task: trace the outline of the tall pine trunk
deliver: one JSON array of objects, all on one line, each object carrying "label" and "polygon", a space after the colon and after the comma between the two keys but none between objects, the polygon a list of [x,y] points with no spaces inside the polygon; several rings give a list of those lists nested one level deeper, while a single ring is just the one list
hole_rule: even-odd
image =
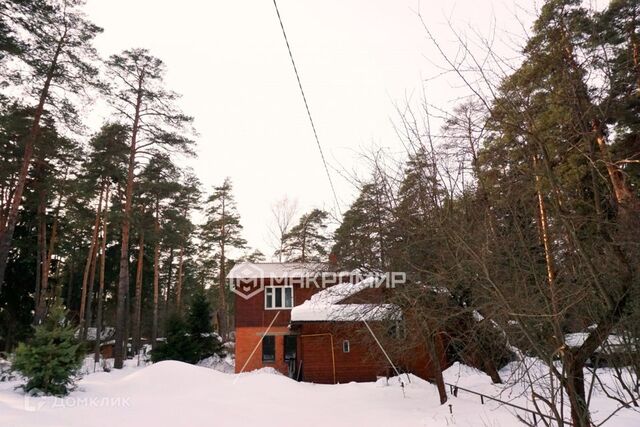
[{"label": "tall pine trunk", "polygon": [[87,286],[87,299],[84,322],[85,326],[82,331],[82,339],[85,340],[86,338],[88,328],[91,327],[93,310],[93,299],[95,291],[95,275],[97,267],[97,263],[98,247],[99,241],[96,236],[96,241],[94,253],[90,269],[88,285]]},{"label": "tall pine trunk", "polygon": [[172,247],[169,252],[169,256],[167,264],[167,276],[166,291],[164,301],[164,318],[166,319],[170,311],[170,300],[171,288],[173,269],[174,251],[175,252],[174,248]]},{"label": "tall pine trunk", "polygon": [[68,309],[71,309],[73,293],[74,279],[74,274],[75,272],[73,258],[74,254],[71,258],[68,269],[69,273],[69,276],[67,284],[67,290],[65,302]]},{"label": "tall pine trunk", "polygon": [[[46,302],[49,295],[49,274],[51,267],[51,263],[56,243],[57,243],[57,234],[59,221],[59,217],[62,201],[62,193],[58,196],[58,201],[54,213],[54,215],[48,247],[45,251],[45,255],[43,258],[42,275],[39,295],[36,295],[36,313],[39,320],[43,319],[46,316],[47,308]],[[60,265],[56,266],[56,285],[59,285]],[[44,240],[46,245],[46,227],[45,229],[45,233]],[[45,217],[44,226],[46,226],[46,214]],[[66,178],[66,171],[65,173],[65,180]]]},{"label": "tall pine trunk", "polygon": [[116,324],[114,354],[114,368],[119,369],[123,368],[125,353],[124,345],[127,312],[129,287],[129,245],[131,214],[133,194],[136,147],[138,133],[140,126],[140,111],[142,106],[143,86],[145,76],[144,71],[140,75],[138,82],[136,103],[131,138],[125,194],[125,199],[122,222],[121,241],[120,268],[117,295]]},{"label": "tall pine trunk", "polygon": [[133,349],[134,353],[140,352],[141,344],[141,322],[142,300],[142,283],[143,275],[144,253],[144,230],[140,229],[137,265],[136,274],[135,291],[134,312],[132,330],[133,328]]},{"label": "tall pine trunk", "polygon": [[219,329],[220,334],[225,340],[227,337],[227,307],[226,300],[225,277],[226,273],[225,268],[226,259],[225,258],[225,248],[224,243],[221,247],[220,264],[219,271],[220,269],[219,286],[219,297],[220,301],[219,306],[219,313],[218,317]]},{"label": "tall pine trunk", "polygon": [[621,213],[625,216],[633,215],[637,213],[638,207],[638,200],[636,195],[625,180],[625,176],[618,166],[612,160],[608,147],[607,141],[603,131],[603,127],[599,120],[594,119],[592,123],[592,128],[596,136],[596,142],[600,150],[601,155],[605,164],[616,202]]},{"label": "tall pine trunk", "polygon": [[151,344],[155,348],[158,335],[158,320],[159,298],[159,267],[160,245],[160,234],[159,211],[159,200],[156,198],[155,211],[154,230],[155,234],[154,251],[154,259],[153,266],[154,264],[153,281],[153,303],[152,326]]},{"label": "tall pine trunk", "polygon": [[218,316],[219,332],[222,338],[227,340],[227,309],[225,284],[226,280],[226,270],[225,266],[226,262],[225,254],[226,238],[226,201],[224,195],[221,200],[221,211],[222,215],[220,247],[219,284],[219,305]]},{"label": "tall pine trunk", "polygon": [[176,310],[179,315],[182,311],[182,292],[183,272],[184,250],[184,246],[180,246],[179,256],[178,267],[176,287]]},{"label": "tall pine trunk", "polygon": [[98,234],[104,193],[102,186],[100,190],[99,200],[92,231],[92,236],[89,251],[85,265],[83,276],[79,316],[81,334],[84,339],[85,336],[85,313],[87,309],[87,297],[92,267],[94,267],[98,243]]},{"label": "tall pine trunk", "polygon": [[34,117],[29,133],[26,138],[22,162],[6,219],[6,222],[0,223],[0,294],[2,291],[8,258],[21,204],[30,166],[34,151],[35,144],[40,132],[40,123],[45,106],[46,101],[49,95],[50,86],[58,64],[59,57],[66,42],[67,34],[66,28],[57,43],[55,52],[47,70],[43,87],[40,93],[38,104],[35,110]]},{"label": "tall pine trunk", "polygon": [[[49,239],[49,243],[45,258],[44,259],[43,272],[47,272],[47,274],[43,274],[41,281],[40,295],[36,302],[41,319],[45,317],[47,312],[47,308],[46,304],[49,293],[49,278],[48,272],[50,271],[52,258],[57,240],[57,234],[59,219],[57,213],[54,218],[51,230],[51,235]],[[56,268],[56,278],[57,276],[56,284],[59,288],[59,282],[60,266],[59,259]]]},{"label": "tall pine trunk", "polygon": [[535,187],[538,206],[538,219],[540,239],[544,249],[545,262],[547,275],[547,282],[549,290],[549,297],[551,304],[552,313],[550,318],[556,339],[556,346],[562,345],[562,337],[564,336],[558,318],[560,313],[556,287],[556,278],[554,258],[551,245],[552,239],[550,234],[547,210],[542,187],[542,180],[538,170],[538,161],[535,154],[532,159],[533,168],[535,176]]},{"label": "tall pine trunk", "polygon": [[96,327],[96,338],[94,348],[94,360],[97,364],[100,359],[100,350],[102,329],[103,317],[104,293],[106,257],[106,248],[108,225],[109,192],[109,186],[106,187],[105,205],[102,223],[102,234],[100,255],[99,282],[98,291],[96,296],[97,300]]},{"label": "tall pine trunk", "polygon": [[41,188],[38,193],[39,201],[37,211],[38,224],[37,251],[37,259],[38,273],[36,276],[35,309],[34,323],[39,325],[44,315],[43,311],[44,309],[42,302],[45,298],[46,290],[43,285],[48,277],[48,270],[46,260],[47,256],[46,237],[47,226],[46,219],[46,191]]}]

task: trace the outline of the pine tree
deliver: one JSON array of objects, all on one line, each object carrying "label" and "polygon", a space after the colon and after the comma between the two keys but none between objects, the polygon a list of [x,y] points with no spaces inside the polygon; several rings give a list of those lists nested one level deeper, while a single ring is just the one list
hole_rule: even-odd
[{"label": "pine tree", "polygon": [[108,209],[107,195],[113,185],[123,182],[125,174],[127,147],[126,143],[129,133],[127,127],[117,123],[106,123],[90,140],[90,153],[83,165],[82,184],[82,190],[88,204],[97,198],[88,251],[83,274],[79,315],[81,324],[81,335],[84,340],[87,329],[92,324],[94,287],[97,267],[98,250],[100,246],[98,237],[102,218]]},{"label": "pine tree", "polygon": [[[37,278],[35,286],[35,309],[34,323],[38,323],[46,313],[47,301],[51,296],[49,281],[52,271],[52,259],[55,252],[59,237],[59,226],[61,211],[66,205],[66,201],[73,195],[73,183],[70,177],[73,173],[75,165],[81,157],[81,149],[74,141],[60,135],[49,117],[45,116],[42,121],[39,139],[41,143],[34,152],[34,166],[30,174],[37,219],[37,251],[38,255],[37,270]],[[29,203],[31,197],[27,197],[25,203]]]},{"label": "pine tree", "polygon": [[23,46],[21,41],[17,35],[13,20],[11,18],[16,8],[25,3],[25,0],[8,0],[0,4],[0,63],[6,56],[13,55],[19,55],[22,51]]},{"label": "pine tree", "polygon": [[380,185],[374,182],[363,185],[359,196],[344,214],[341,224],[334,233],[334,244],[332,251],[336,257],[341,267],[348,269],[361,269],[365,271],[384,271],[386,266],[386,259],[388,242],[388,230],[391,223],[391,219],[388,208],[385,204],[385,196]]},{"label": "pine tree", "polygon": [[179,176],[177,168],[171,161],[168,155],[162,154],[155,152],[140,175],[140,189],[146,193],[154,217],[153,224],[153,235],[152,235],[154,247],[153,266],[153,298],[151,342],[155,345],[158,334],[159,307],[160,289],[160,254],[164,231],[163,220],[165,209],[164,201],[174,196],[180,189],[178,181]]},{"label": "pine tree", "polygon": [[315,209],[303,215],[298,222],[283,238],[284,244],[284,257],[289,262],[321,262],[325,261],[330,240],[327,229],[328,227],[328,212],[318,209]]},{"label": "pine tree", "polygon": [[218,314],[219,333],[224,339],[228,331],[228,312],[226,278],[227,256],[229,249],[240,249],[245,247],[246,242],[241,236],[242,227],[233,196],[231,180],[227,178],[221,186],[215,187],[212,195],[208,198],[205,212],[207,219],[201,230],[201,238],[206,250],[217,254],[217,265],[219,269],[218,285],[219,289]]},{"label": "pine tree", "polygon": [[41,128],[41,121],[48,104],[58,117],[71,125],[77,125],[77,113],[68,99],[69,93],[80,94],[97,73],[91,62],[96,57],[90,41],[102,30],[87,20],[79,8],[83,4],[83,0],[56,0],[51,2],[38,1],[12,2],[16,6],[12,11],[12,20],[17,23],[22,33],[26,35],[19,58],[28,68],[30,82],[36,82],[35,86],[26,88],[39,100],[35,107],[29,131],[25,138],[23,153],[17,178],[12,193],[11,201],[6,212],[2,212],[0,226],[0,293],[2,289],[7,262],[30,167]]},{"label": "pine tree", "polygon": [[[26,326],[33,320],[40,321],[45,314],[47,301],[54,293],[50,283],[50,277],[56,279],[59,274],[60,262],[52,256],[58,252],[57,248],[63,229],[61,222],[62,211],[74,192],[75,187],[71,178],[74,174],[74,166],[82,152],[74,141],[60,135],[54,122],[50,115],[44,115],[41,121],[40,144],[34,148],[34,164],[28,176],[30,185],[25,191],[16,230],[16,240],[12,245],[12,254],[7,266],[5,293],[0,293],[0,306],[7,310],[0,315],[7,320],[0,322],[1,335],[8,338],[5,342],[10,349],[13,345],[14,331],[20,330],[19,337],[24,337],[23,333],[31,330]],[[0,193],[6,196],[0,198],[0,223],[9,210],[10,198],[19,175],[21,161],[24,153],[25,138],[29,131],[34,113],[33,109],[10,103],[0,113]],[[28,262],[30,273],[24,274]],[[59,281],[53,280],[53,286],[57,286]],[[25,303],[33,297],[35,301]],[[33,308],[34,317],[30,312]]]},{"label": "pine tree", "polygon": [[66,321],[66,311],[58,300],[52,307],[44,323],[36,327],[33,339],[27,344],[22,343],[18,346],[13,363],[13,368],[29,379],[23,388],[28,392],[42,392],[46,394],[65,395],[73,388],[76,375],[81,365],[83,353],[80,343],[74,337],[74,328]]},{"label": "pine tree", "polygon": [[194,364],[199,360],[199,347],[190,335],[188,326],[181,316],[176,313],[169,316],[166,326],[166,341],[159,343],[151,352],[151,360],[155,363],[166,360],[174,360]]},{"label": "pine tree", "polygon": [[[591,425],[584,374],[585,364],[612,329],[623,319],[635,275],[634,248],[630,241],[637,238],[638,196],[611,153],[606,124],[617,121],[596,105],[599,97],[594,84],[589,74],[600,61],[592,49],[594,18],[578,0],[549,0],[544,5],[534,27],[534,32],[523,52],[525,58],[521,66],[501,84],[487,125],[490,132],[486,148],[480,154],[483,179],[496,221],[496,231],[488,243],[491,247],[491,269],[499,272],[502,295],[516,295],[526,289],[527,298],[509,302],[521,305],[526,311],[548,314],[547,322],[516,316],[522,331],[530,334],[527,340],[541,360],[549,360],[557,355],[557,348],[565,346],[563,329],[574,319],[597,326],[582,346],[562,352],[563,372],[555,371],[570,399],[572,423],[577,426]],[[577,292],[585,298],[576,304]],[[599,313],[587,318],[585,313]],[[614,94],[620,90],[614,86]]]},{"label": "pine tree", "polygon": [[389,251],[394,263],[393,267],[396,271],[429,270],[434,265],[439,231],[437,225],[440,209],[444,203],[445,195],[438,176],[437,166],[433,157],[434,153],[427,151],[425,146],[420,145],[409,157],[398,192],[397,198],[398,202],[393,214],[396,220],[389,232]]},{"label": "pine tree", "polygon": [[[611,142],[611,155],[623,174],[623,178],[629,181],[629,185],[636,188],[639,186],[640,166],[635,160],[640,148],[640,105],[638,98],[640,91],[640,4],[635,0],[613,0],[605,10],[596,16],[597,31],[593,32],[592,39],[596,68],[610,78],[611,89],[599,105],[599,109],[604,112],[604,122],[616,130]],[[611,55],[604,56],[599,53],[604,50],[611,51]]]},{"label": "pine tree", "polygon": [[170,204],[172,206],[167,211],[168,223],[167,228],[172,231],[173,240],[179,249],[178,254],[178,261],[176,277],[175,300],[175,304],[176,310],[180,313],[182,309],[183,290],[185,271],[185,259],[189,248],[192,244],[191,240],[194,234],[196,227],[190,219],[189,214],[192,210],[197,209],[201,196],[200,183],[196,176],[190,171],[183,172],[179,190]]},{"label": "pine tree", "polygon": [[[107,234],[108,227],[107,223],[109,211],[119,184],[124,181],[129,130],[126,126],[118,123],[105,123],[89,142],[91,151],[83,163],[83,172],[81,176],[82,190],[88,204],[98,198],[98,206],[94,214],[90,242],[82,282],[80,308],[81,333],[82,339],[86,338],[87,329],[91,326],[94,312],[93,300],[97,301],[95,308],[96,320],[96,351],[99,351],[99,339],[102,328],[107,244],[110,240]],[[96,274],[99,282],[97,291],[94,290]]]},{"label": "pine tree", "polygon": [[188,327],[190,335],[194,341],[197,348],[197,361],[201,360],[214,354],[221,355],[223,352],[222,344],[218,335],[213,333],[211,305],[203,291],[197,291],[192,297],[187,320]]},{"label": "pine tree", "polygon": [[190,133],[191,117],[184,115],[175,105],[178,95],[164,88],[164,65],[161,60],[152,56],[145,49],[133,49],[111,56],[107,63],[109,76],[112,77],[113,84],[108,91],[109,98],[117,112],[130,121],[131,133],[121,228],[121,248],[120,273],[117,296],[116,329],[114,356],[114,367],[120,369],[123,365],[127,307],[129,303],[129,245],[134,187],[134,174],[138,155],[146,153],[153,148],[170,148],[177,152],[191,154],[192,141],[183,134]]},{"label": "pine tree", "polygon": [[264,262],[266,258],[264,254],[259,250],[255,249],[249,252],[246,252],[237,260],[240,261],[253,263],[257,263]]}]

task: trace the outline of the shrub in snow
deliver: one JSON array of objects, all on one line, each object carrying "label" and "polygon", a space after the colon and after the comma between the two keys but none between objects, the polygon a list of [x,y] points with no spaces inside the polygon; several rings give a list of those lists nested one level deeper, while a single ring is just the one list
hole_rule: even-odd
[{"label": "shrub in snow", "polygon": [[197,361],[204,359],[213,355],[224,356],[224,350],[222,341],[218,335],[213,332],[211,321],[211,306],[203,292],[197,292],[193,297],[189,310],[187,321],[190,335],[194,338],[197,354]]},{"label": "shrub in snow", "polygon": [[195,342],[188,332],[188,328],[186,323],[178,314],[174,314],[167,319],[166,330],[166,341],[158,343],[151,352],[151,359],[154,363],[165,360],[175,360],[193,364],[198,361],[198,350]]},{"label": "shrub in snow", "polygon": [[211,306],[203,293],[198,292],[193,297],[188,313],[186,322],[177,314],[172,315],[168,320],[166,341],[159,344],[151,351],[151,358],[154,363],[163,360],[176,360],[194,364],[201,360],[214,355],[224,355],[224,348],[218,335],[213,332],[211,324]]},{"label": "shrub in snow", "polygon": [[74,337],[74,329],[66,322],[66,311],[60,303],[56,301],[44,322],[35,328],[35,333],[29,344],[21,343],[16,350],[13,362],[13,369],[21,373],[28,381],[22,387],[28,392],[39,392],[55,395],[65,395],[73,388],[75,379],[82,362],[83,352],[80,344]]}]

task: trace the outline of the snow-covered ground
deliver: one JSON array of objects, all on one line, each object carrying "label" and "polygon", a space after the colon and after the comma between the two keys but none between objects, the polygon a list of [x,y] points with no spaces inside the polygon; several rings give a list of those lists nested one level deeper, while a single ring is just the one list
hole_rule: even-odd
[{"label": "snow-covered ground", "polygon": [[[296,382],[271,370],[262,370],[238,375],[220,372],[215,369],[170,361],[145,366],[132,359],[123,369],[88,374],[78,383],[78,389],[65,398],[43,397],[30,397],[15,388],[19,381],[0,382],[0,426],[6,427],[139,426],[239,426],[250,425],[273,426],[430,426],[511,426],[519,424],[511,410],[491,401],[481,405],[479,397],[461,392],[441,407],[435,386],[414,376],[403,376],[404,391],[397,379],[382,379],[375,383],[353,383],[337,385],[319,385]],[[471,368],[457,364],[446,370],[446,380],[485,393],[495,395],[519,404],[527,398],[517,395],[506,395],[502,388],[491,384],[487,376]],[[605,425],[630,427],[640,425],[640,414],[629,410],[622,410]],[[215,360],[210,364],[215,368],[220,367],[224,360]]]}]

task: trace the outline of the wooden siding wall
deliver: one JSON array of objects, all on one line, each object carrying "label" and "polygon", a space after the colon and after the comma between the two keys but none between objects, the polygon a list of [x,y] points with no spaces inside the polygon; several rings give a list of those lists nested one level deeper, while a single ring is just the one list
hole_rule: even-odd
[{"label": "wooden siding wall", "polygon": [[[335,362],[335,383],[343,383],[353,381],[374,381],[380,376],[394,376],[395,372],[375,341],[362,323],[307,322],[299,325],[298,354],[298,363],[302,362],[302,380],[309,382],[328,384],[334,383],[334,376],[333,371]],[[406,352],[404,356],[392,361],[401,372],[410,372],[424,379],[432,380],[434,376],[433,366],[425,346],[418,346]],[[445,357],[443,341],[439,339],[438,343],[442,357],[441,363],[444,369],[449,365]],[[347,353],[343,352],[343,340],[349,340],[351,350]],[[333,338],[333,347],[330,345]]]},{"label": "wooden siding wall", "polygon": [[[371,337],[361,337],[357,330],[360,326],[354,323],[345,323],[339,325],[329,322],[302,323],[300,330],[298,357],[302,362],[303,381],[330,384],[334,383],[333,372],[334,362],[335,360],[335,383],[344,383],[352,381],[374,381],[379,376],[387,375],[389,365],[384,356]],[[347,354],[343,352],[343,340],[350,340],[350,350]],[[333,348],[331,344],[331,338],[333,338]]]}]

